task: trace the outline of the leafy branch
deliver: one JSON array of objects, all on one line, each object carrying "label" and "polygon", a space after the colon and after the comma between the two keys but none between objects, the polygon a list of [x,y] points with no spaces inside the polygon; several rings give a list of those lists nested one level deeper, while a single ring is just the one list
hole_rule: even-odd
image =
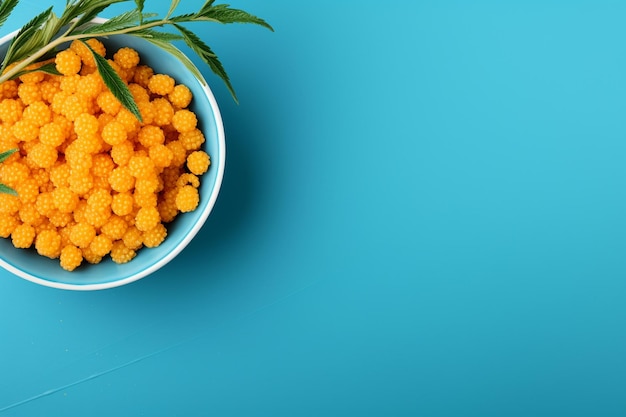
[{"label": "leafy branch", "polygon": [[[163,49],[178,58],[201,81],[201,75],[190,59],[171,44],[173,40],[183,41],[225,84],[236,103],[237,99],[234,89],[222,64],[213,50],[185,25],[191,23],[210,22],[226,24],[237,23],[249,23],[259,25],[273,31],[272,27],[264,20],[242,10],[232,8],[225,4],[214,4],[216,0],[207,0],[197,12],[174,15],[180,0],[172,0],[167,14],[159,19],[155,13],[144,13],[144,0],[133,0],[134,8],[103,23],[93,23],[91,20],[113,4],[127,2],[131,0],[67,0],[63,13],[58,17],[50,7],[33,18],[21,28],[11,42],[0,68],[0,83],[31,71],[40,71],[55,73],[53,66],[47,65],[38,67],[32,65],[45,61],[53,56],[61,45],[77,40],[82,41],[95,37],[106,37],[121,34],[132,35],[143,39]],[[99,72],[107,86],[119,101],[140,120],[141,116],[128,88],[105,59],[99,59],[99,55],[92,50]],[[0,0],[0,26],[6,21],[19,0]],[[174,28],[178,34],[156,30],[167,26]]]}]

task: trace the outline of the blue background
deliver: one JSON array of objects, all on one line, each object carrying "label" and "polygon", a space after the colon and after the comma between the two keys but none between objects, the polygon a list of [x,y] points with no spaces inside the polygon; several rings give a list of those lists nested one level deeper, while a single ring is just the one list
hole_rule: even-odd
[{"label": "blue background", "polygon": [[[181,255],[156,274],[122,288],[90,293],[62,291],[38,286],[1,271],[0,276],[0,416],[347,416],[626,416],[625,296],[626,248],[626,118],[625,1],[358,1],[232,0],[231,4],[267,19],[276,29],[275,34],[255,26],[202,26],[195,28],[221,57],[240,97],[240,106],[233,103],[223,85],[205,70],[222,109],[229,153],[222,192],[205,227]],[[45,5],[24,0],[1,31],[15,30]],[[147,0],[146,10],[164,13],[169,3]],[[180,11],[197,9],[201,2],[184,1]]]}]

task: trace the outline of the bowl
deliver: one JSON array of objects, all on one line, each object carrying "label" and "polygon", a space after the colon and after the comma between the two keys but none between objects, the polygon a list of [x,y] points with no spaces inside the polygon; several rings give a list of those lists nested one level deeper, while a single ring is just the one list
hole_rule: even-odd
[{"label": "bowl", "polygon": [[[146,41],[129,35],[116,35],[101,40],[107,48],[107,54],[124,46],[131,47],[140,53],[141,63],[151,66],[156,73],[170,74],[178,83],[185,84],[193,92],[193,100],[189,107],[198,116],[198,127],[203,131],[206,141],[202,148],[211,156],[211,165],[208,171],[200,177],[200,201],[198,207],[193,211],[179,214],[173,222],[166,224],[168,235],[161,245],[154,248],[141,248],[134,259],[124,264],[116,264],[107,256],[98,264],[92,265],[85,262],[72,272],[66,271],[60,267],[58,259],[51,259],[37,254],[34,248],[26,249],[16,249],[9,238],[0,238],[0,266],[19,277],[37,284],[65,290],[101,290],[120,286],[136,281],[157,271],[177,256],[199,232],[209,215],[216,201],[223,177],[225,160],[225,138],[223,125],[219,109],[214,96],[206,81],[202,83],[178,60],[168,53]],[[17,31],[0,38],[0,56],[5,56],[10,40],[17,35]]]}]

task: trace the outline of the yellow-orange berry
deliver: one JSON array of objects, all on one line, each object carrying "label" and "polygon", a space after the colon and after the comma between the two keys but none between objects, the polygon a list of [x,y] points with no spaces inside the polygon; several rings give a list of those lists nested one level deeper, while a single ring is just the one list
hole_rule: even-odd
[{"label": "yellow-orange berry", "polygon": [[111,250],[113,242],[109,236],[102,234],[95,236],[90,245],[89,248],[96,256],[102,257],[108,254]]},{"label": "yellow-orange berry", "polygon": [[165,145],[161,144],[157,144],[149,147],[149,156],[152,160],[156,168],[160,168],[167,167],[171,164],[173,157],[173,152]]},{"label": "yellow-orange berry", "polygon": [[74,130],[78,137],[89,137],[94,135],[98,132],[99,128],[99,124],[98,120],[93,114],[83,113],[78,116],[74,121]]},{"label": "yellow-orange berry", "polygon": [[202,132],[198,129],[193,129],[192,131],[181,133],[179,136],[179,141],[182,143],[186,150],[190,151],[199,150],[204,142],[205,142],[205,138]]},{"label": "yellow-orange berry", "polygon": [[[44,218],[39,212],[34,205],[30,204],[24,204],[19,210],[18,215],[20,220],[25,224],[29,224],[34,226],[38,226],[43,222]],[[4,217],[5,215],[1,216]]]},{"label": "yellow-orange berry", "polygon": [[103,91],[97,96],[96,101],[101,110],[106,113],[114,116],[118,113],[121,108],[121,104],[108,89]]},{"label": "yellow-orange berry", "polygon": [[81,171],[73,172],[71,171],[68,179],[69,187],[71,190],[79,195],[83,195],[90,191],[94,184],[94,180],[92,175],[89,171],[85,172]]},{"label": "yellow-orange berry", "polygon": [[16,80],[8,80],[1,83],[0,84],[0,98],[16,98],[18,89],[18,84]]},{"label": "yellow-orange berry", "polygon": [[16,139],[23,142],[27,142],[32,141],[37,138],[39,133],[39,129],[37,125],[30,121],[22,119],[17,121],[11,128],[12,133]]},{"label": "yellow-orange berry", "polygon": [[143,231],[143,243],[146,247],[151,248],[159,246],[165,239],[167,235],[167,230],[163,224],[159,223],[153,228],[147,231]]},{"label": "yellow-orange berry", "polygon": [[71,213],[76,207],[78,203],[79,199],[78,195],[72,191],[69,187],[63,186],[57,188],[52,192],[54,204],[57,209],[62,212],[67,213]]},{"label": "yellow-orange berry", "polygon": [[43,192],[38,195],[35,205],[36,208],[39,213],[44,216],[48,216],[56,207],[55,207],[53,194],[50,192]]},{"label": "yellow-orange berry", "polygon": [[75,121],[78,116],[83,113],[88,113],[91,105],[88,97],[84,96],[79,92],[70,94],[62,105],[61,114],[71,121]]},{"label": "yellow-orange berry", "polygon": [[61,228],[66,226],[71,222],[73,218],[71,213],[62,212],[55,208],[48,216],[48,218],[51,224],[58,228]]},{"label": "yellow-orange berry", "polygon": [[50,170],[50,180],[55,187],[63,187],[69,185],[70,167],[69,165],[63,162],[57,162]]},{"label": "yellow-orange berry", "polygon": [[168,96],[169,101],[176,107],[180,109],[186,108],[190,103],[193,97],[191,92],[189,88],[182,84],[180,84],[175,86],[173,90]]},{"label": "yellow-orange berry", "polygon": [[92,98],[96,98],[103,91],[104,85],[102,79],[98,73],[95,72],[90,74],[82,76],[80,78],[77,85],[77,90],[88,97]]},{"label": "yellow-orange berry", "polygon": [[174,114],[174,110],[172,106],[168,100],[164,98],[157,98],[152,101],[154,112],[154,116],[153,123],[158,126],[164,126],[170,124]]},{"label": "yellow-orange berry", "polygon": [[101,232],[113,240],[118,240],[122,238],[128,227],[127,222],[121,217],[114,214],[109,217],[109,218],[105,224],[101,228]]},{"label": "yellow-orange berry", "polygon": [[187,154],[187,150],[182,142],[178,140],[170,142],[166,145],[172,152],[173,158],[170,166],[177,167],[182,166],[186,161]]},{"label": "yellow-orange berry", "polygon": [[113,57],[114,61],[121,67],[125,69],[129,69],[134,67],[138,65],[140,60],[139,54],[134,49],[127,47],[123,47],[116,52]]},{"label": "yellow-orange berry", "polygon": [[165,96],[171,93],[174,89],[175,84],[175,80],[171,76],[164,74],[156,74],[149,78],[148,85],[148,89],[153,93],[161,96]]},{"label": "yellow-orange berry", "polygon": [[157,205],[158,197],[155,193],[147,192],[143,192],[136,190],[133,194],[134,201],[137,206],[142,207],[154,207]]},{"label": "yellow-orange berry", "polygon": [[59,86],[61,90],[69,94],[77,93],[75,92],[79,91],[78,87],[81,77],[80,75],[76,74],[60,77],[60,84]]},{"label": "yellow-orange berry", "polygon": [[132,143],[128,140],[116,145],[113,145],[111,149],[110,154],[113,160],[117,165],[122,166],[127,164],[134,153],[134,148]]},{"label": "yellow-orange berry", "polygon": [[54,95],[60,91],[60,82],[55,79],[44,80],[40,85],[40,89],[42,100],[46,101],[47,103],[51,103],[53,99]]},{"label": "yellow-orange berry", "polygon": [[35,163],[36,166],[44,168],[49,168],[53,166],[57,160],[58,157],[58,153],[55,147],[42,143],[37,143],[28,153],[28,158]]},{"label": "yellow-orange berry", "polygon": [[187,158],[187,167],[193,174],[197,175],[201,175],[205,173],[208,169],[210,165],[210,157],[206,152],[202,151],[193,151]]},{"label": "yellow-orange berry", "polygon": [[20,224],[18,219],[17,219],[16,215],[2,215],[0,218],[0,237],[8,238],[16,227]]},{"label": "yellow-orange berry", "polygon": [[127,137],[127,132],[125,126],[121,123],[117,121],[112,121],[103,127],[101,135],[103,140],[107,143],[111,145],[118,145],[126,141]]},{"label": "yellow-orange berry", "polygon": [[39,138],[41,143],[55,147],[59,146],[63,143],[65,139],[65,135],[61,126],[56,123],[52,122],[44,125],[39,129]]},{"label": "yellow-orange berry", "polygon": [[136,250],[142,247],[143,243],[143,239],[142,232],[138,230],[135,226],[130,226],[125,233],[122,240],[123,240],[125,246],[133,250]]},{"label": "yellow-orange berry", "polygon": [[134,155],[130,159],[128,163],[129,170],[132,176],[136,178],[147,178],[151,177],[155,175],[155,169],[154,162],[147,156]]},{"label": "yellow-orange berry", "polygon": [[150,98],[150,96],[148,92],[145,88],[140,85],[136,83],[132,83],[128,85],[129,90],[133,96],[134,99],[136,103],[145,102],[149,102]]},{"label": "yellow-orange berry", "polygon": [[61,251],[60,256],[60,266],[64,269],[68,271],[73,271],[82,264],[83,258],[83,254],[80,249],[73,245],[69,244],[64,247]]},{"label": "yellow-orange berry", "polygon": [[109,176],[109,182],[112,189],[118,192],[125,192],[129,191],[134,187],[135,179],[130,170],[128,166],[119,166],[113,170]]},{"label": "yellow-orange berry", "polygon": [[179,211],[176,205],[176,197],[178,192],[178,188],[174,188],[172,189],[167,189],[162,195],[157,207],[159,211],[161,218],[162,222],[168,223],[174,220],[177,215]]},{"label": "yellow-orange berry", "polygon": [[28,224],[23,224],[16,227],[13,230],[11,234],[12,244],[17,248],[29,248],[32,244],[35,238],[35,231],[34,227]]},{"label": "yellow-orange berry", "polygon": [[196,209],[199,203],[199,195],[198,191],[194,186],[186,185],[178,190],[176,197],[176,205],[178,209],[182,212],[188,212],[192,211]]},{"label": "yellow-orange berry", "polygon": [[5,99],[0,101],[0,119],[5,123],[11,124],[17,122],[22,116],[23,106],[20,100],[12,99]]},{"label": "yellow-orange berry", "polygon": [[155,115],[156,115],[154,107],[150,101],[139,101],[137,105],[142,118],[142,125],[149,125],[153,123]]},{"label": "yellow-orange berry", "polygon": [[67,49],[57,53],[55,60],[56,67],[59,72],[64,75],[71,75],[78,74],[81,68],[81,59],[72,49]]},{"label": "yellow-orange berry", "polygon": [[18,86],[18,95],[21,100],[23,104],[28,105],[37,101],[41,101],[42,97],[40,89],[39,84],[31,83],[23,83]]},{"label": "yellow-orange berry", "polygon": [[174,127],[178,132],[183,133],[192,131],[196,128],[197,124],[197,119],[196,114],[186,109],[182,109],[175,112],[172,118],[171,122]]},{"label": "yellow-orange berry", "polygon": [[128,192],[124,192],[113,195],[111,204],[111,208],[114,213],[119,216],[125,216],[131,213],[133,209],[134,203],[133,195]]},{"label": "yellow-orange berry", "polygon": [[61,237],[59,233],[55,230],[50,229],[46,229],[39,232],[36,237],[35,242],[35,247],[37,251],[40,255],[45,256],[51,258],[55,258],[59,257],[61,250]]},{"label": "yellow-orange berry", "polygon": [[124,241],[115,241],[112,246],[110,253],[111,259],[116,263],[121,264],[126,263],[133,259],[136,255],[135,251],[125,246]]},{"label": "yellow-orange berry", "polygon": [[153,228],[160,222],[160,216],[158,211],[156,207],[141,207],[137,213],[135,217],[135,227],[140,231],[144,232]]},{"label": "yellow-orange berry", "polygon": [[79,222],[74,225],[71,229],[70,234],[70,239],[73,244],[81,248],[88,247],[96,235],[96,229],[90,224],[86,222]]},{"label": "yellow-orange berry", "polygon": [[184,186],[189,185],[194,186],[192,187],[197,188],[200,186],[200,182],[198,177],[194,174],[190,173],[184,173],[179,176],[179,177],[176,182],[176,187],[181,188]]},{"label": "yellow-orange berry", "polygon": [[154,74],[154,71],[150,67],[143,65],[138,65],[135,70],[133,77],[133,81],[143,87],[147,87],[150,79]]},{"label": "yellow-orange berry", "polygon": [[88,206],[98,211],[103,211],[110,208],[112,200],[112,196],[107,190],[103,189],[93,189],[90,193],[87,200]]},{"label": "yellow-orange berry", "polygon": [[165,140],[165,136],[163,131],[160,127],[152,125],[149,125],[142,127],[138,134],[137,138],[141,144],[147,148],[151,146],[159,144],[163,144]]},{"label": "yellow-orange berry", "polygon": [[25,180],[29,177],[30,173],[30,169],[24,163],[20,162],[14,162],[12,163],[6,163],[0,164],[0,182],[11,187],[15,187],[19,183]]},{"label": "yellow-orange berry", "polygon": [[23,119],[30,122],[39,127],[43,126],[51,121],[51,111],[49,107],[42,101],[34,101],[24,109],[22,116]]},{"label": "yellow-orange berry", "polygon": [[131,134],[135,134],[138,129],[139,129],[140,123],[136,116],[126,109],[122,107],[114,118],[125,127],[127,132]]},{"label": "yellow-orange berry", "polygon": [[16,185],[15,189],[18,194],[18,197],[23,204],[34,204],[36,200],[39,193],[39,185],[35,179],[30,178],[21,182]]},{"label": "yellow-orange berry", "polygon": [[81,249],[82,255],[84,260],[91,264],[97,264],[101,262],[103,257],[103,256],[98,255],[92,251],[91,246],[89,246],[89,247]]}]

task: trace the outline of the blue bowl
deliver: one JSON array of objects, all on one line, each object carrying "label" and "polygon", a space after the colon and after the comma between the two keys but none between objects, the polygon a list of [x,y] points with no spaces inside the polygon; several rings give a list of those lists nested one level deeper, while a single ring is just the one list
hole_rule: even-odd
[{"label": "blue bowl", "polygon": [[[117,35],[102,40],[110,53],[124,46],[133,48],[139,52],[143,64],[151,66],[156,73],[170,74],[178,83],[186,84],[193,93],[193,100],[189,108],[198,115],[199,127],[207,138],[203,148],[211,157],[211,167],[201,178],[199,207],[194,211],[179,214],[175,220],[167,225],[168,236],[160,246],[153,248],[141,248],[134,259],[125,264],[116,264],[107,256],[101,263],[94,265],[85,263],[71,273],[60,268],[58,259],[50,259],[37,254],[34,249],[16,249],[10,239],[0,239],[0,266],[21,278],[46,286],[70,290],[100,290],[124,285],[140,279],[160,269],[180,253],[198,233],[208,217],[216,201],[223,177],[225,160],[225,138],[222,120],[217,103],[212,92],[206,83],[202,84],[181,62],[168,53],[144,40],[127,35]],[[5,54],[10,40],[18,33],[14,32],[0,39],[0,57]]]}]

